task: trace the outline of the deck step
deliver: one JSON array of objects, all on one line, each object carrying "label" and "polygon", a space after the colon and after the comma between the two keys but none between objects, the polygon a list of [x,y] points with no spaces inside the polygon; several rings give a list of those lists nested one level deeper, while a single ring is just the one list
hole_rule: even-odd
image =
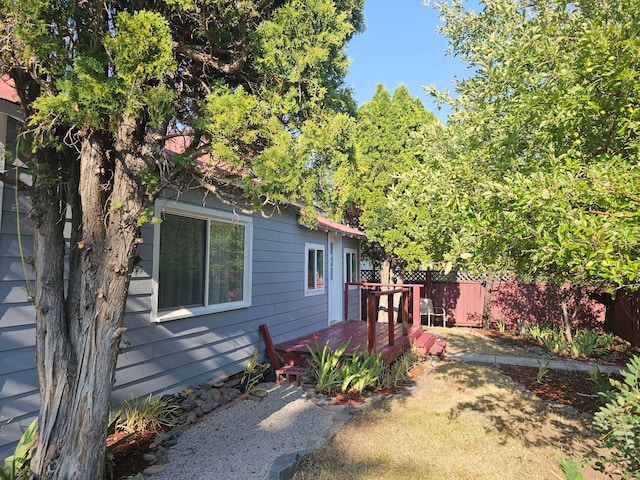
[{"label": "deck step", "polygon": [[423,332],[418,338],[415,343],[415,346],[419,354],[423,356],[427,356],[431,348],[436,342],[437,338],[433,333]]},{"label": "deck step", "polygon": [[442,358],[446,350],[447,344],[447,342],[443,339],[438,339],[431,347],[428,352],[428,355],[437,357]]}]

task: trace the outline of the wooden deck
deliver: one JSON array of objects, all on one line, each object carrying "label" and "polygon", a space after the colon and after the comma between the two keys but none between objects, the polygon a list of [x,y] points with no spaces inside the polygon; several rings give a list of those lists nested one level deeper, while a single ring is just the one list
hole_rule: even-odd
[{"label": "wooden deck", "polygon": [[[311,357],[310,356],[308,347],[315,349],[317,344],[322,349],[328,341],[330,350],[335,350],[347,340],[351,339],[345,355],[351,355],[355,349],[366,352],[368,335],[367,322],[363,321],[345,321],[300,338],[274,345],[275,349],[285,365],[294,365],[306,367]],[[422,333],[421,325],[408,325],[407,335],[403,335],[403,324],[394,324],[394,331],[395,340],[393,345],[389,345],[389,331],[388,324],[383,322],[377,322],[375,327],[376,338],[375,351],[380,352],[384,361],[389,364],[411,347]]]}]

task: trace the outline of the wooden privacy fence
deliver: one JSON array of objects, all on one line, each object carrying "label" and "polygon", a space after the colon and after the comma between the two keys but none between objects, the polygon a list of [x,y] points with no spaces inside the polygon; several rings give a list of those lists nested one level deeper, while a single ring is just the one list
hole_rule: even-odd
[{"label": "wooden privacy fence", "polygon": [[611,316],[611,327],[613,332],[635,345],[640,347],[640,291],[626,294],[618,294],[613,304],[613,312]]},{"label": "wooden privacy fence", "polygon": [[[560,299],[563,294],[568,300],[569,311],[574,315],[574,328],[580,328],[602,326],[605,314],[605,306],[589,296],[589,290],[572,287],[559,288],[550,284],[497,280],[493,284],[490,313],[490,320],[494,325],[503,324],[507,329],[544,322],[561,325],[561,316]],[[483,305],[486,292],[485,282],[460,272],[452,272],[446,275],[431,271],[421,271],[405,277],[403,281],[407,284],[421,284],[420,297],[431,298],[435,306],[446,308],[448,326],[481,327]],[[376,275],[365,270],[363,277],[375,281]]]}]

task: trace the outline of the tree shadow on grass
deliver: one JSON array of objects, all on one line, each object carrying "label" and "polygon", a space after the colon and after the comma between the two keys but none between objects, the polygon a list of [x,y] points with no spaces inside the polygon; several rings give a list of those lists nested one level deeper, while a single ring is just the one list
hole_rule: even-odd
[{"label": "tree shadow on grass", "polygon": [[598,456],[589,420],[567,408],[553,406],[521,388],[514,382],[500,374],[496,367],[450,362],[437,366],[434,373],[457,384],[461,390],[475,389],[481,391],[469,392],[469,400],[458,403],[447,413],[449,421],[457,421],[461,416],[471,413],[481,414],[486,421],[484,428],[498,433],[501,439],[500,443],[504,445],[511,439],[517,439],[526,447],[553,447],[576,456],[588,455],[593,458]]}]

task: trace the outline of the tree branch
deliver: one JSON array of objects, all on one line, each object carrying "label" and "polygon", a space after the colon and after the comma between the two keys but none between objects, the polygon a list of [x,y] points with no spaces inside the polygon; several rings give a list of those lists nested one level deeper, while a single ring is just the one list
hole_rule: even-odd
[{"label": "tree branch", "polygon": [[177,53],[185,57],[202,64],[218,70],[226,74],[233,74],[239,71],[245,64],[248,57],[248,53],[245,40],[238,43],[240,50],[232,61],[225,63],[209,54],[203,52],[197,47],[176,42],[174,44],[174,48]]}]

